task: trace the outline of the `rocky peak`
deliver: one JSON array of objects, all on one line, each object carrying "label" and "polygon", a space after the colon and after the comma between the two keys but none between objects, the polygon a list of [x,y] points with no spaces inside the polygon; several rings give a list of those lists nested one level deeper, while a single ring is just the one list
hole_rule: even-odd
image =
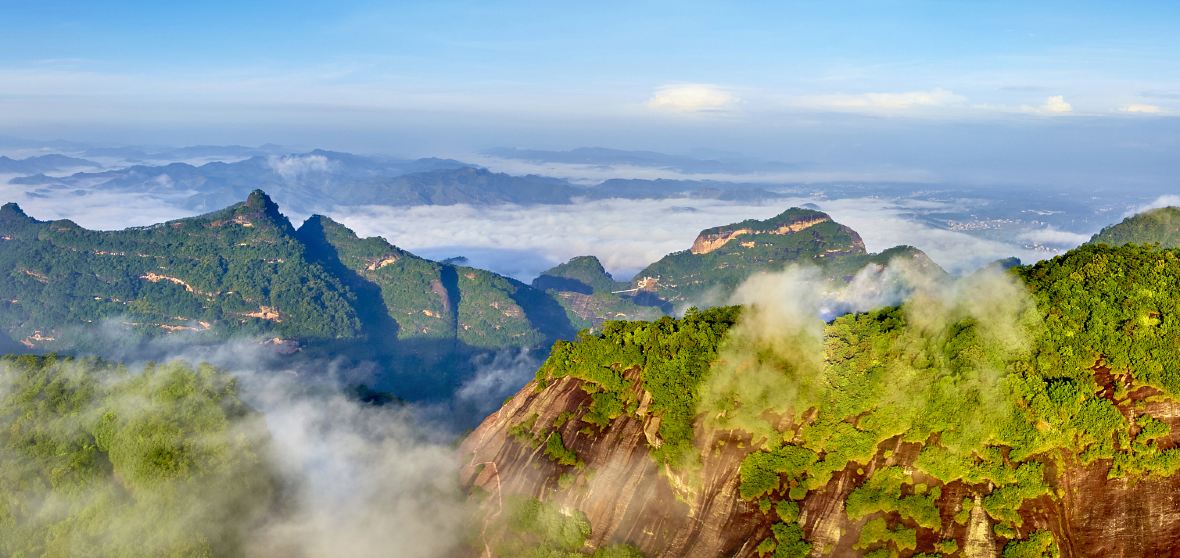
[{"label": "rocky peak", "polygon": [[712,228],[701,231],[690,249],[691,254],[701,255],[714,251],[726,245],[737,238],[748,235],[785,235],[802,231],[819,224],[833,221],[827,214],[814,210],[798,208],[792,208],[768,220],[747,220],[739,223]]},{"label": "rocky peak", "polygon": [[0,207],[0,218],[10,219],[11,218],[15,218],[30,219],[27,215],[17,203],[13,202],[9,202]]}]

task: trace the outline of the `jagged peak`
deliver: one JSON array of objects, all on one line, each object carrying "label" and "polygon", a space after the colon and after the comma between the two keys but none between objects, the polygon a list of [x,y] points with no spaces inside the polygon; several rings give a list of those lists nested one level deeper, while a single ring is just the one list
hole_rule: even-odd
[{"label": "jagged peak", "polygon": [[14,202],[9,202],[0,207],[0,215],[7,216],[17,216],[27,218],[29,217],[18,204]]},{"label": "jagged peak", "polygon": [[245,201],[245,206],[254,209],[268,209],[273,207],[277,211],[278,207],[268,195],[262,189],[255,189],[250,193]]}]

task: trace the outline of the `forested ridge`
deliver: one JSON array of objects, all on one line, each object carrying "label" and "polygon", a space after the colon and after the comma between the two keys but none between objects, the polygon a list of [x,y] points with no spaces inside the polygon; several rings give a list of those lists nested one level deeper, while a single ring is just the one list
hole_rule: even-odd
[{"label": "forested ridge", "polygon": [[[524,423],[516,431],[519,440],[548,440],[550,458],[559,464],[569,490],[578,490],[581,475],[593,476],[575,450],[581,437],[594,438],[628,417],[659,417],[658,432],[646,442],[652,460],[669,466],[682,483],[711,451],[693,445],[705,431],[720,430],[752,445],[740,465],[740,495],[764,514],[766,527],[757,554],[778,556],[807,556],[817,542],[800,521],[800,510],[838,475],[858,479],[842,506],[848,520],[861,525],[855,552],[874,556],[951,555],[965,543],[948,524],[963,529],[978,505],[987,516],[991,536],[1007,556],[1047,556],[1058,551],[1054,533],[1028,523],[1034,510],[1063,498],[1061,474],[1078,467],[1105,466],[1108,479],[1170,478],[1180,467],[1171,416],[1151,414],[1180,396],[1180,253],[1156,245],[1084,246],[1052,259],[1002,272],[991,269],[963,279],[951,294],[918,294],[903,305],[840,317],[823,326],[816,359],[806,356],[810,340],[753,329],[755,308],[722,307],[652,322],[609,322],[571,342],[559,342],[537,374],[537,391],[562,377],[576,377],[590,394],[589,404],[564,414],[562,424]],[[641,409],[636,393],[650,399]]]}]

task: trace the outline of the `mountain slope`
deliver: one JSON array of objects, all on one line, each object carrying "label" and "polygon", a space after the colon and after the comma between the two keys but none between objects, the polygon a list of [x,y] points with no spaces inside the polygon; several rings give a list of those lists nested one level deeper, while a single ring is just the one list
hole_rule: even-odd
[{"label": "mountain slope", "polygon": [[1180,542],[1180,528],[1170,519],[1180,512],[1180,324],[1174,314],[1180,300],[1180,254],[1155,248],[1086,246],[1056,258],[1007,273],[988,270],[954,285],[919,293],[903,306],[843,317],[814,327],[777,313],[721,308],[652,323],[612,322],[572,343],[558,343],[533,381],[476,429],[460,448],[471,459],[464,478],[494,496],[485,502],[492,514],[500,497],[527,497],[586,514],[594,543],[632,543],[649,557],[714,556],[901,555],[1025,556],[1166,555]]},{"label": "mountain slope", "polygon": [[1090,243],[1095,244],[1102,243],[1116,246],[1131,243],[1157,243],[1166,247],[1180,247],[1180,207],[1164,207],[1143,212],[1127,218],[1121,222],[1104,228],[1090,239]]},{"label": "mountain slope", "polygon": [[353,306],[353,296],[337,279],[305,258],[305,247],[294,237],[294,230],[266,195],[256,190],[245,202],[202,216],[120,231],[88,231],[69,221],[40,222],[28,217],[12,203],[0,208],[0,265],[8,271],[0,276],[0,289],[8,298],[0,309],[0,327],[32,348],[55,349],[71,345],[68,329],[112,319],[143,329],[158,331],[210,331],[218,333],[266,333],[280,336],[322,340],[355,338],[363,334]]},{"label": "mountain slope", "polygon": [[491,272],[425,260],[377,238],[363,239],[322,215],[310,218],[297,232],[265,193],[256,190],[244,202],[201,216],[119,231],[88,231],[69,221],[41,222],[27,216],[13,203],[0,208],[0,279],[0,331],[32,350],[108,350],[111,332],[127,326],[148,339],[187,331],[195,342],[209,342],[242,335],[271,337],[287,351],[298,347],[352,358],[377,358],[391,370],[415,373],[430,369],[436,375],[406,393],[449,393],[477,352],[547,346],[554,339],[575,333],[564,310],[545,292]]},{"label": "mountain slope", "polygon": [[579,329],[598,327],[606,320],[632,320],[657,319],[669,310],[657,300],[647,300],[641,296],[637,298],[634,293],[624,292],[629,290],[627,284],[615,281],[595,256],[579,256],[543,272],[532,283],[533,287],[546,291],[566,310],[572,323]]},{"label": "mountain slope", "polygon": [[571,336],[573,332],[560,307],[542,293],[514,280],[480,269],[435,262],[418,257],[379,238],[360,239],[351,230],[323,216],[313,216],[300,227],[298,236],[313,248],[316,260],[327,268],[337,270],[359,294],[375,287],[377,298],[369,305],[387,309],[386,318],[392,320],[397,339],[445,340],[479,348],[522,347],[537,346],[556,337]]},{"label": "mountain slope", "polygon": [[810,209],[792,208],[767,220],[749,220],[701,231],[689,250],[672,253],[638,273],[631,287],[651,294],[677,307],[714,305],[726,302],[731,292],[743,281],[755,272],[780,270],[790,263],[812,264],[824,268],[829,276],[836,278],[853,275],[868,263],[886,264],[891,256],[904,256],[919,259],[925,266],[938,267],[916,248],[898,247],[879,255],[868,254],[857,232],[832,220],[827,214]]}]

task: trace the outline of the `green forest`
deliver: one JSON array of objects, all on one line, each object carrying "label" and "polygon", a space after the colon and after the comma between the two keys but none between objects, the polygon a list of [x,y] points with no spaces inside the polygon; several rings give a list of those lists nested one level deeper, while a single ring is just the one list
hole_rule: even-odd
[{"label": "green forest", "polygon": [[[1029,549],[1053,550],[1052,534],[1028,530],[1020,511],[1027,500],[1057,497],[1055,475],[1071,464],[1109,463],[1109,477],[1131,479],[1168,476],[1180,471],[1180,450],[1163,441],[1171,434],[1169,424],[1145,411],[1148,400],[1180,397],[1180,253],[1154,245],[1095,245],[1084,246],[1052,259],[1006,271],[986,270],[960,280],[956,289],[917,294],[904,305],[836,318],[814,339],[791,339],[752,330],[754,308],[721,307],[651,322],[611,322],[573,342],[558,342],[537,375],[539,388],[565,375],[583,380],[593,400],[579,415],[586,437],[636,411],[635,386],[652,395],[649,413],[662,417],[658,434],[664,444],[648,447],[653,460],[689,471],[701,458],[701,448],[693,448],[694,433],[705,427],[744,433],[756,449],[740,465],[740,494],[763,510],[772,529],[759,550],[774,557],[805,556],[811,547],[797,524],[799,505],[840,472],[864,467],[899,444],[918,444],[912,474],[897,466],[879,468],[850,493],[844,507],[850,519],[867,519],[858,548],[872,556],[951,553],[953,539],[916,547],[940,531],[940,487],[956,481],[977,488],[998,538],[1009,541],[1005,555],[1028,555]],[[968,500],[958,506],[964,522],[974,503]]]},{"label": "green forest", "polygon": [[264,455],[269,439],[262,417],[240,401],[234,379],[208,366],[194,368],[181,364],[157,365],[135,373],[120,366],[91,359],[23,356],[0,358],[0,495],[0,554],[7,556],[240,556],[251,532],[278,502],[278,482]]}]

